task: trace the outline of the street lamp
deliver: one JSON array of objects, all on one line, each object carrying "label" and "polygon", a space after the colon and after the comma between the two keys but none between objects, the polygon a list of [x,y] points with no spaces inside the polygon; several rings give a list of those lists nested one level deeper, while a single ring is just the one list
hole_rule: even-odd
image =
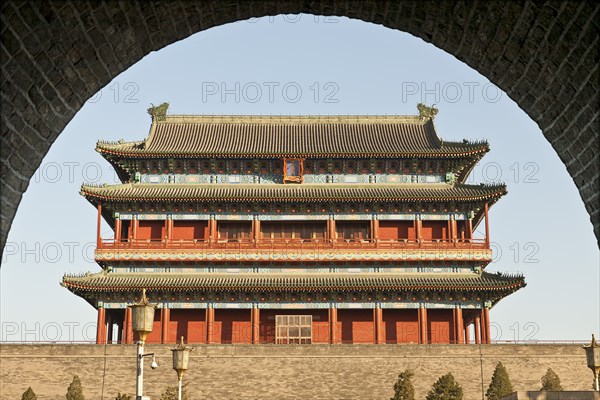
[{"label": "street lamp", "polygon": [[600,391],[599,383],[600,367],[600,345],[598,345],[593,334],[592,335],[592,341],[590,346],[583,346],[583,348],[586,352],[587,364],[592,371],[594,375],[594,382],[593,387],[595,391]]},{"label": "street lamp", "polygon": [[182,400],[182,380],[184,371],[188,369],[189,359],[189,354],[194,348],[185,346],[182,335],[179,345],[175,349],[171,349],[173,358],[173,369],[177,372],[178,376],[178,399]]},{"label": "street lamp", "polygon": [[146,296],[146,289],[143,289],[141,298],[139,302],[135,302],[133,305],[129,306],[132,311],[132,330],[138,334],[139,340],[137,343],[137,366],[136,389],[136,400],[150,400],[149,396],[143,396],[143,359],[148,356],[152,356],[151,368],[155,370],[158,366],[154,353],[150,353],[144,354],[144,347],[145,341],[153,329],[155,308],[156,304],[150,304]]}]

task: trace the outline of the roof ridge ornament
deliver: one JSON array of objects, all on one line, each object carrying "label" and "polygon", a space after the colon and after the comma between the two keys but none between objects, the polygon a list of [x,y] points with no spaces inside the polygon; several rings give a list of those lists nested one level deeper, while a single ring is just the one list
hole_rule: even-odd
[{"label": "roof ridge ornament", "polygon": [[435,104],[434,104],[430,107],[423,103],[417,103],[417,108],[419,112],[419,116],[423,121],[428,120],[433,120],[437,114],[439,110],[435,108]]},{"label": "roof ridge ornament", "polygon": [[169,107],[169,103],[168,102],[164,102],[158,106],[154,106],[151,102],[151,107],[147,109],[148,113],[152,118],[152,122],[165,121],[166,117],[167,111]]}]

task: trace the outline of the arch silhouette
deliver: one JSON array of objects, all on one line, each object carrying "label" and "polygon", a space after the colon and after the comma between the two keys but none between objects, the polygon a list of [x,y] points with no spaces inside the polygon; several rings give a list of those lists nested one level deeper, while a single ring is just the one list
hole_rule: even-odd
[{"label": "arch silhouette", "polygon": [[0,246],[3,251],[14,215],[31,178],[54,141],[85,102],[115,77],[149,53],[203,30],[240,20],[271,15],[304,13],[327,16],[344,16],[407,32],[453,55],[486,77],[505,92],[536,122],[563,162],[574,181],[589,214],[596,237],[600,240],[598,135],[599,49],[597,23],[600,7],[596,2],[478,2],[340,1],[329,0],[318,2],[295,1],[281,2],[253,1],[225,2],[174,2],[133,1],[129,3],[61,2],[22,4],[15,1],[4,1],[0,12],[3,29],[1,33],[2,51],[1,143]]}]

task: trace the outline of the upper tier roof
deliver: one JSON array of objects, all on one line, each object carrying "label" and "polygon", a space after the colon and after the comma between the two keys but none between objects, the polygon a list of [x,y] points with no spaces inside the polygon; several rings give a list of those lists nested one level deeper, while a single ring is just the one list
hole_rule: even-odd
[{"label": "upper tier roof", "polygon": [[418,116],[193,116],[167,115],[163,121],[153,121],[148,139],[137,142],[98,142],[96,150],[103,154],[134,158],[186,157],[194,158],[213,157],[247,158],[264,157],[325,157],[340,158],[359,157],[363,158],[378,157],[426,157],[439,156],[453,158],[485,154],[489,149],[488,142],[447,142],[438,138],[432,120]]}]

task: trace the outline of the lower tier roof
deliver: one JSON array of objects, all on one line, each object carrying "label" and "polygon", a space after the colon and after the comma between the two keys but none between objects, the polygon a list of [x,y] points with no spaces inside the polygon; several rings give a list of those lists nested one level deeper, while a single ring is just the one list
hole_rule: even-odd
[{"label": "lower tier roof", "polygon": [[368,201],[391,202],[437,202],[441,201],[474,202],[487,201],[492,203],[506,193],[506,185],[428,184],[402,184],[385,186],[371,185],[357,185],[351,186],[318,184],[286,185],[192,184],[150,184],[129,183],[124,184],[100,186],[82,185],[80,193],[92,202],[101,201],[126,202],[131,201],[199,202],[245,202],[249,201],[276,202],[343,202]]},{"label": "lower tier roof", "polygon": [[507,295],[525,286],[524,277],[519,275],[506,275],[498,273],[486,273],[467,275],[436,274],[435,276],[426,276],[414,274],[356,274],[322,273],[295,275],[289,274],[240,274],[204,273],[173,274],[163,273],[102,273],[75,276],[65,275],[61,284],[74,293],[81,295],[95,293],[139,292],[143,289],[154,292],[166,291],[173,292],[183,291],[192,292],[308,292],[325,292],[332,291],[341,292],[387,291],[416,292],[420,291],[495,292]]}]

